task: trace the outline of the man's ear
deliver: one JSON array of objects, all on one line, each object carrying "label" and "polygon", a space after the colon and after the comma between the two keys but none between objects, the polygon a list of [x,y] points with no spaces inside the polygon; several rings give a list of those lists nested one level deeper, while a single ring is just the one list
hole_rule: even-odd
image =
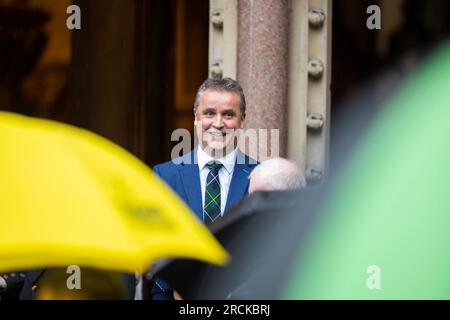
[{"label": "man's ear", "polygon": [[193,108],[194,120],[194,125],[197,125],[197,117],[196,110],[197,109]]}]

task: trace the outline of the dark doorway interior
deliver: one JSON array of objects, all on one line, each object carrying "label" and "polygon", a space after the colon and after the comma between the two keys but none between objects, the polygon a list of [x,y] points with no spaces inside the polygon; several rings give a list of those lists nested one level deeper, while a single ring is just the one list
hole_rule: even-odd
[{"label": "dark doorway interior", "polygon": [[196,89],[207,75],[209,2],[205,0],[188,1],[184,0],[173,0],[169,1],[149,0],[126,1],[120,0],[78,0],[78,4],[83,10],[85,24],[82,31],[73,34],[73,48],[74,56],[72,70],[73,105],[77,116],[77,124],[95,131],[120,144],[137,155],[149,165],[169,160],[172,146],[171,133],[176,128],[191,129],[193,120],[192,109]]},{"label": "dark doorway interior", "polygon": [[[70,123],[93,131],[117,143],[137,155],[150,166],[170,159],[172,146],[178,142],[171,142],[171,134],[175,128],[186,128],[192,132],[193,116],[192,109],[196,91],[208,74],[209,0],[135,0],[131,1],[115,0],[46,0],[38,1],[26,0],[14,1],[0,0],[0,109]],[[70,30],[66,27],[67,7],[72,4],[80,6],[81,15],[81,30]]]}]

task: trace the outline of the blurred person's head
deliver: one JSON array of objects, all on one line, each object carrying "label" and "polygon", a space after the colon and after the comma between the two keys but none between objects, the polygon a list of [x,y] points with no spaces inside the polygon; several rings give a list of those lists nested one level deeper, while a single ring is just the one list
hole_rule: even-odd
[{"label": "blurred person's head", "polygon": [[224,78],[222,79],[207,79],[199,88],[196,96],[193,109],[195,117],[194,123],[201,148],[213,157],[218,158],[223,156],[235,149],[236,145],[235,136],[236,130],[242,129],[244,125],[246,104],[243,89],[237,81],[230,78]]},{"label": "blurred person's head", "polygon": [[36,295],[36,300],[123,300],[127,299],[125,282],[120,273],[109,271],[86,268],[82,268],[80,276],[81,285],[79,289],[69,289],[67,281],[70,276],[64,268],[48,269],[37,284]]},{"label": "blurred person's head", "polygon": [[306,188],[306,181],[303,174],[295,163],[289,160],[279,157],[277,157],[264,161],[253,170],[249,178],[250,179],[249,188],[249,193],[257,191],[292,190]]}]

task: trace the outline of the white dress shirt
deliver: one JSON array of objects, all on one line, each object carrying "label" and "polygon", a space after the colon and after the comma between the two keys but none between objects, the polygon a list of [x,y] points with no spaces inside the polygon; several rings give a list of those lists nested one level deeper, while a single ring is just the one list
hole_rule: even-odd
[{"label": "white dress shirt", "polygon": [[210,170],[207,166],[207,163],[211,161],[219,161],[223,165],[219,171],[219,177],[221,189],[221,216],[223,216],[225,209],[227,198],[232,177],[237,155],[237,149],[236,149],[222,158],[214,159],[209,155],[199,146],[197,149],[197,161],[199,169],[201,190],[202,196],[202,208],[204,208],[205,196],[206,181]]}]

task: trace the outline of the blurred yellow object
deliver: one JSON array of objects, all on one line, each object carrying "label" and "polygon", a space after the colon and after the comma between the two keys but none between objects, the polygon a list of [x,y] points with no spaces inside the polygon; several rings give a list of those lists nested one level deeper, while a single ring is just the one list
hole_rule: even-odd
[{"label": "blurred yellow object", "polygon": [[0,112],[0,271],[14,270],[50,266],[65,266],[74,264],[118,271],[143,272],[158,258],[179,257],[196,259],[220,265],[226,263],[228,255],[223,248],[182,202],[146,165],[126,151],[109,141],[86,130],[47,120],[31,118],[7,112]]}]

